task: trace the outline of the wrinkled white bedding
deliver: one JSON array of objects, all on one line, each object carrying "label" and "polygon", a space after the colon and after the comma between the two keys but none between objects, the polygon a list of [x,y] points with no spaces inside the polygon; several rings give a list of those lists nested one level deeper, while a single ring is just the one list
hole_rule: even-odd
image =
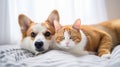
[{"label": "wrinkled white bedding", "polygon": [[19,46],[15,45],[8,45],[4,46],[0,46],[0,67],[120,67],[120,45],[116,47],[113,51],[111,55],[111,58],[109,59],[101,58],[97,56],[93,55],[89,55],[78,57],[76,57],[65,52],[56,50],[52,50],[43,54],[36,56],[30,52],[26,50],[20,49]]}]

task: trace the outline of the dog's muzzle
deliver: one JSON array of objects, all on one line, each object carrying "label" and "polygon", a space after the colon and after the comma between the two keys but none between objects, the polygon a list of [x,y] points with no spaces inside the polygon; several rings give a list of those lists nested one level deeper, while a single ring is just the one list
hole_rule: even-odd
[{"label": "dog's muzzle", "polygon": [[43,45],[45,44],[41,41],[39,42],[35,42],[35,45],[34,43],[36,51],[40,52],[43,51],[44,51]]}]

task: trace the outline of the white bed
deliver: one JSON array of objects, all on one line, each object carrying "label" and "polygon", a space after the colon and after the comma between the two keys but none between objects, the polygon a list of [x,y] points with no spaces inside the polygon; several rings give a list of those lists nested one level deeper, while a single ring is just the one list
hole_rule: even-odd
[{"label": "white bed", "polygon": [[78,57],[76,57],[65,52],[56,50],[52,50],[43,54],[36,56],[30,52],[26,50],[20,49],[21,48],[17,45],[3,45],[5,46],[0,46],[0,67],[120,67],[120,45],[116,47],[113,51],[111,55],[111,58],[109,59],[100,58],[100,57],[93,55],[89,55]]}]

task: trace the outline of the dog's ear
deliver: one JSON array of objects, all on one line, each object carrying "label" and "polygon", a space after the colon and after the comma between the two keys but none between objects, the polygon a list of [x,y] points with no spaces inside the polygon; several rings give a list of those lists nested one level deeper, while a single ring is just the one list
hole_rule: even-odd
[{"label": "dog's ear", "polygon": [[48,17],[46,21],[47,23],[48,21],[48,24],[52,25],[54,28],[54,20],[58,21],[59,23],[59,14],[57,10],[53,10],[49,16]]},{"label": "dog's ear", "polygon": [[54,21],[55,32],[56,32],[63,27],[59,24],[59,22],[55,20]]},{"label": "dog's ear", "polygon": [[28,29],[31,23],[33,23],[28,17],[23,14],[20,14],[18,17],[18,22],[20,26],[22,32],[26,32]]}]

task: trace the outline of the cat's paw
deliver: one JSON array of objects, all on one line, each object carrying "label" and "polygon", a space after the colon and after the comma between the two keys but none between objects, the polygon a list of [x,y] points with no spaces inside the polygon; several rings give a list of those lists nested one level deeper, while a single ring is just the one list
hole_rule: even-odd
[{"label": "cat's paw", "polygon": [[105,54],[101,56],[101,58],[108,59],[112,58],[111,57],[111,55],[109,54]]}]

